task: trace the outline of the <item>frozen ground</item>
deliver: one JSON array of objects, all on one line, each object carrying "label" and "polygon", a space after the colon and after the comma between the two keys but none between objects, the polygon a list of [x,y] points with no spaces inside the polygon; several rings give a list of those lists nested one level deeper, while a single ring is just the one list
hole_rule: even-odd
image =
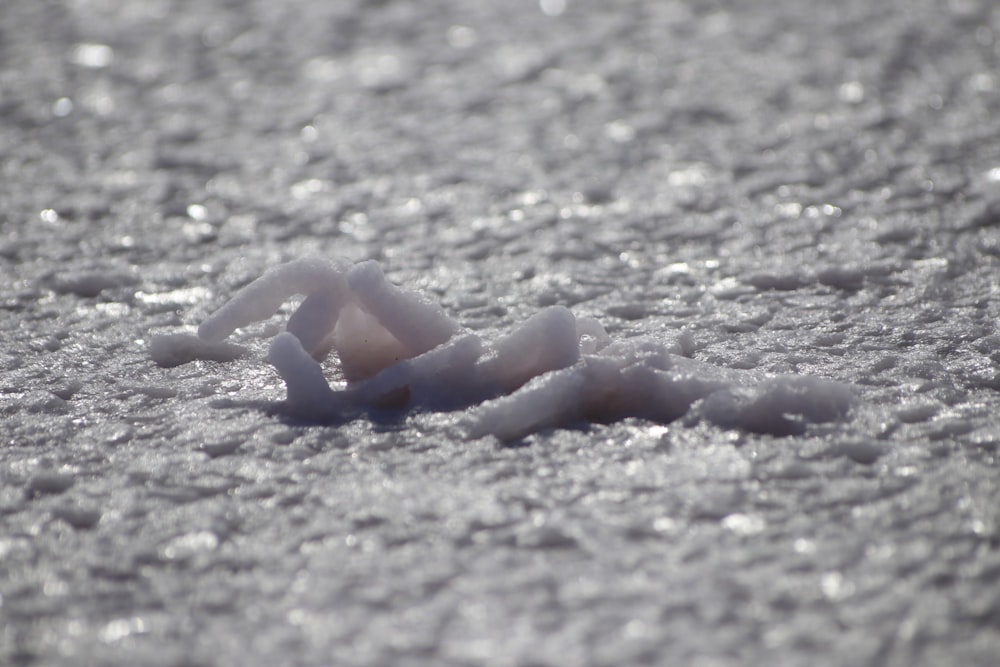
[{"label": "frozen ground", "polygon": [[[1000,8],[989,0],[780,0],[738,10],[713,2],[560,0],[493,2],[3,0],[0,20],[0,663],[16,665],[745,665],[995,665],[1000,654],[1000,331]],[[285,387],[263,357],[291,310],[233,336],[249,356],[160,367],[149,355],[153,335],[189,334],[239,287],[280,262],[308,254],[377,260],[393,282],[428,295],[466,328],[491,339],[550,304],[602,321],[614,338],[682,339],[687,356],[717,367],[827,378],[853,385],[860,400],[848,419],[784,437],[724,429],[690,416],[663,426],[638,419],[544,431],[513,445],[456,437],[455,414],[418,411],[324,427],[295,422],[280,412]]]}]

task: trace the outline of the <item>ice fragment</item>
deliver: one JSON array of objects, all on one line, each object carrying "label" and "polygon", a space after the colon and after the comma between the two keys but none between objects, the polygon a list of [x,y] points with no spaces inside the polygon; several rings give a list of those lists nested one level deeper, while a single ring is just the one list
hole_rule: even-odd
[{"label": "ice fragment", "polygon": [[198,331],[199,337],[210,342],[217,342],[223,340],[238,328],[256,321],[264,320],[274,314],[286,299],[297,294],[309,295],[321,292],[339,294],[347,290],[342,266],[329,261],[317,259],[304,259],[280,266],[243,288],[221,308],[203,322]]},{"label": "ice fragment", "polygon": [[[468,409],[464,423],[470,435],[517,439],[541,430],[586,421],[610,421],[632,416],[665,423],[690,413],[723,427],[780,435],[803,432],[809,425],[845,417],[855,399],[849,387],[834,381],[800,376],[772,376],[720,368],[682,356],[691,352],[691,343],[643,339],[612,341],[600,323],[590,318],[578,318],[561,305],[546,308],[492,343],[464,330],[438,306],[387,281],[379,265],[369,261],[353,265],[319,259],[304,259],[281,265],[243,288],[200,326],[197,344],[184,337],[157,337],[151,346],[152,357],[162,366],[228,352],[221,341],[238,327],[270,317],[288,297],[298,294],[306,297],[288,321],[287,330],[274,338],[268,356],[287,386],[287,410],[300,417],[327,422],[342,422],[364,411],[413,407],[438,410]],[[320,363],[331,351],[336,354],[346,386],[330,386]]]}]

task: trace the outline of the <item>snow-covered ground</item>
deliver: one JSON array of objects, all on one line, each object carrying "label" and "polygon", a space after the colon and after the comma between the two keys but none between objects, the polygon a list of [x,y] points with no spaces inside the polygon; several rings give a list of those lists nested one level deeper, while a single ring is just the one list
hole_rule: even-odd
[{"label": "snow-covered ground", "polygon": [[[736,9],[711,2],[560,0],[497,2],[7,0],[0,12],[0,664],[25,665],[874,665],[995,665],[1000,652],[1000,73],[1000,9],[988,0],[780,1]],[[342,382],[374,357],[344,343],[305,387],[365,398],[318,424],[300,418],[268,353],[286,377],[315,371],[309,352],[283,331],[298,302],[230,334],[197,338],[198,327],[242,288],[278,265],[303,257],[339,258],[334,274],[371,266],[442,318],[453,345],[428,362],[378,308],[374,288],[353,284],[354,311],[308,307],[291,328],[320,347],[328,312],[353,313],[355,332],[373,332],[416,359],[345,391]],[[555,338],[569,344],[529,356]]]}]

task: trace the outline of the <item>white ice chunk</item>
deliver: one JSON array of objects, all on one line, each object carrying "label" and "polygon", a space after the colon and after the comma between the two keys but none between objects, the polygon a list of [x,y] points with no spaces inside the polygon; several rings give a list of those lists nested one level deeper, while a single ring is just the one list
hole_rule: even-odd
[{"label": "white ice chunk", "polygon": [[471,436],[475,438],[492,435],[502,440],[517,440],[540,430],[579,420],[581,416],[581,396],[586,391],[587,373],[573,367],[538,376],[515,393],[484,403],[473,412],[473,422],[470,429]]},{"label": "white ice chunk", "polygon": [[512,332],[494,343],[492,356],[483,362],[482,372],[492,378],[504,392],[513,391],[537,375],[572,365],[579,359],[579,342],[575,317],[568,309],[554,305],[534,315]]},{"label": "white ice chunk", "polygon": [[409,352],[408,356],[415,356],[434,348],[448,340],[459,328],[456,322],[447,316],[439,305],[427,301],[417,294],[405,291],[388,282],[378,264],[373,261],[367,261],[354,265],[347,274],[347,281],[366,311],[372,314],[390,334],[394,336]]},{"label": "white ice chunk", "polygon": [[285,382],[287,390],[287,405],[290,412],[298,416],[311,419],[326,420],[342,418],[350,412],[350,406],[343,393],[338,394],[331,389],[325,378],[321,367],[303,347],[297,338],[291,333],[283,332],[273,339],[269,352],[268,359]]},{"label": "white ice chunk", "polygon": [[288,297],[298,294],[309,295],[318,292],[347,292],[343,265],[325,259],[305,258],[280,265],[243,288],[218,310],[203,322],[197,333],[202,339],[213,342],[223,340],[238,328],[254,322],[266,319],[275,313]]},{"label": "white ice chunk", "polygon": [[338,290],[325,290],[310,294],[289,319],[286,330],[296,336],[304,348],[317,360],[322,360],[327,356],[333,344],[332,335],[345,300],[346,294]]},{"label": "white ice chunk", "polygon": [[542,429],[569,425],[583,420],[604,422],[630,417],[642,417],[666,423],[683,416],[694,402],[719,388],[720,382],[700,378],[675,368],[671,362],[676,358],[649,341],[631,345],[620,345],[621,356],[588,356],[568,368],[538,376],[514,393],[488,402],[473,412],[473,432],[476,437],[491,434],[503,440],[517,439]]},{"label": "white ice chunk", "polygon": [[[470,412],[472,436],[494,435],[509,441],[541,430],[586,421],[609,421],[632,416],[667,423],[691,412],[723,427],[777,435],[800,433],[810,425],[845,417],[855,399],[849,387],[833,381],[801,376],[770,377],[759,373],[722,368],[681,356],[693,352],[692,342],[637,339],[613,342],[599,322],[590,318],[576,318],[567,308],[556,306],[543,310],[488,347],[476,334],[459,335],[460,327],[440,307],[389,283],[374,261],[351,266],[308,258],[280,266],[241,290],[201,326],[200,337],[155,337],[150,353],[159,365],[174,365],[193,358],[224,358],[244,352],[242,348],[218,343],[237,327],[271,316],[290,295],[307,296],[270,348],[269,359],[286,383],[288,411],[302,417],[324,421],[345,420],[366,409],[416,407],[449,410],[480,404]],[[331,349],[336,351],[348,388],[336,392],[327,382],[319,362]]]},{"label": "white ice chunk", "polygon": [[702,398],[701,413],[711,421],[725,427],[736,427],[755,432],[785,435],[801,432],[806,424],[830,421],[846,416],[853,402],[853,393],[846,385],[818,378],[791,376],[764,378],[755,374],[724,369],[676,355],[674,348],[643,339],[611,343],[597,356],[586,356],[570,367],[538,376],[513,393],[487,402],[472,412],[472,434],[478,437],[492,434],[503,440],[517,439],[546,428],[560,427],[583,421],[605,422],[636,416],[668,424],[684,415]]},{"label": "white ice chunk", "polygon": [[370,380],[357,385],[356,391],[362,402],[382,406],[393,406],[403,402],[439,409],[451,409],[468,405],[488,397],[492,389],[492,384],[481,377],[475,366],[484,349],[483,341],[476,335],[468,334],[456,337],[431,351],[389,367]]}]

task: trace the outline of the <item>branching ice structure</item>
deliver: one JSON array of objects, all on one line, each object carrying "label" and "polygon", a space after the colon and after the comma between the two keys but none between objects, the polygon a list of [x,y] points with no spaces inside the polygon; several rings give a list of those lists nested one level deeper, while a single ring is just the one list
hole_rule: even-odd
[{"label": "branching ice structure", "polygon": [[[546,308],[491,344],[464,330],[438,306],[390,283],[373,260],[352,265],[320,259],[303,259],[281,265],[246,286],[201,325],[198,334],[203,344],[218,345],[238,328],[272,316],[286,299],[298,294],[306,297],[288,321],[287,330],[273,339],[268,356],[287,386],[287,410],[300,417],[326,422],[345,421],[368,409],[417,407],[436,410],[469,409],[469,434],[474,437],[494,435],[505,441],[580,421],[608,421],[634,416],[665,423],[681,417],[695,406],[699,415],[723,427],[781,435],[803,431],[808,423],[833,421],[847,414],[854,400],[849,387],[833,381],[801,376],[768,376],[720,368],[681,356],[679,346],[643,339],[613,342],[597,320],[577,317],[560,305]],[[332,351],[338,356],[347,387],[334,390],[327,381],[320,364]]]}]

